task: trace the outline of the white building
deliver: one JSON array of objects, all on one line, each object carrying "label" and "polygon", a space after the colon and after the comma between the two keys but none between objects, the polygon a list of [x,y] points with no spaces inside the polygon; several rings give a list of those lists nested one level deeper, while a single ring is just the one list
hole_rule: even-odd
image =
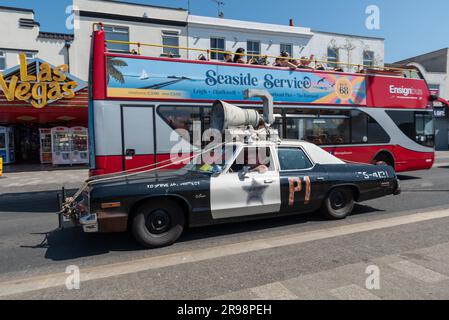
[{"label": "white building", "polygon": [[[191,15],[184,9],[170,8],[117,1],[95,0],[73,0],[77,21],[79,28],[75,29],[75,38],[71,50],[71,57],[72,72],[82,79],[88,80],[88,62],[86,58],[90,48],[90,38],[93,23],[101,22],[105,24],[107,39],[145,43],[157,45],[152,47],[142,47],[142,55],[163,56],[169,53],[181,58],[196,59],[201,52],[193,50],[166,48],[157,47],[158,44],[185,47],[194,49],[234,51],[242,46],[248,54],[264,54],[278,57],[282,51],[286,51],[296,58],[313,54],[317,60],[339,62],[360,65],[375,65],[382,66],[384,62],[384,39],[315,31],[309,28],[244,21]],[[116,51],[130,51],[136,47],[122,44],[108,44],[109,48]],[[211,53],[211,59],[222,59],[222,55]],[[348,68],[342,65],[346,71],[355,71],[357,68]]]},{"label": "white building", "polygon": [[[73,0],[75,12],[75,25],[80,26],[74,31],[75,36],[71,52],[72,58],[72,72],[83,80],[88,80],[89,54],[91,43],[92,25],[101,21],[105,26],[107,39],[129,42],[138,42],[150,44],[187,47],[187,20],[188,12],[184,9],[180,9],[130,3],[117,1],[95,0]],[[186,52],[181,50],[157,47],[142,47],[142,55],[163,56],[171,53],[176,57],[186,58]],[[128,52],[135,47],[123,44],[108,44],[109,50],[120,52]]]},{"label": "white building", "polygon": [[[339,62],[358,65],[369,65],[384,66],[384,39],[316,31],[309,28],[270,24],[218,18],[190,15],[188,19],[189,47],[199,49],[208,49],[233,52],[240,47],[246,49],[247,54],[259,54],[273,56],[279,56],[282,51],[286,51],[295,58],[308,57],[313,54],[317,60]],[[211,58],[216,59],[222,59],[222,55],[212,53]],[[190,52],[190,58],[195,57],[195,53]]]},{"label": "white building", "polygon": [[440,50],[413,57],[397,62],[394,64],[403,65],[408,65],[417,67],[424,76],[428,83],[430,89],[437,91],[442,98],[449,100],[449,48],[445,48]]},{"label": "white building", "polygon": [[0,18],[3,28],[2,32],[3,36],[0,39],[0,71],[6,70],[19,64],[19,52],[25,52],[30,59],[38,57],[54,65],[59,65],[68,63],[67,49],[73,39],[73,35],[50,32],[44,32],[40,31],[40,24],[35,20],[34,11],[30,9],[0,6]]}]

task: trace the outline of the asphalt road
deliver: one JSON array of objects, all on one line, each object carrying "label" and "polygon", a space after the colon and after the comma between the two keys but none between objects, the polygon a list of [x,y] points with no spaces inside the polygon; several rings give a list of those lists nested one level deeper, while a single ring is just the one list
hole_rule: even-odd
[{"label": "asphalt road", "polygon": [[[171,247],[155,250],[142,250],[128,234],[112,235],[86,235],[76,229],[54,231],[57,226],[55,192],[26,192],[0,195],[0,299],[22,298],[39,299],[113,299],[117,298],[148,299],[208,299],[212,298],[235,299],[423,299],[449,299],[449,166],[400,176],[403,194],[357,205],[353,216],[343,221],[328,222],[313,214],[283,218],[193,229],[187,231],[180,241]],[[79,290],[68,290],[64,285],[66,267],[72,265],[79,267],[82,281]],[[377,266],[380,271],[380,290],[368,290],[365,285],[367,266]]]}]

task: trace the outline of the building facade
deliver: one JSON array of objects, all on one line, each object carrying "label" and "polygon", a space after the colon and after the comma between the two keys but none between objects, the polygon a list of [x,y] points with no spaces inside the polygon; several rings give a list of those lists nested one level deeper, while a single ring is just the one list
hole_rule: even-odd
[{"label": "building facade", "polygon": [[[357,65],[384,66],[384,39],[341,34],[318,31],[308,28],[292,26],[292,21],[285,25],[279,25],[209,17],[190,15],[188,21],[189,47],[196,49],[205,49],[234,52],[239,48],[244,48],[249,57],[253,54],[257,54],[273,56],[278,56],[284,51],[289,53],[289,55],[297,59],[314,55],[315,59],[320,61],[341,62],[339,66],[347,71],[357,71]],[[223,55],[211,53],[211,59],[216,60],[223,59]],[[195,58],[199,54],[195,51],[189,53],[189,58]]]},{"label": "building facade", "polygon": [[[449,100],[449,48],[446,48],[410,58],[396,62],[397,65],[407,65],[417,67],[421,72],[428,83],[430,89],[435,94],[446,100]],[[435,123],[436,145],[437,150],[449,150],[449,114],[447,106],[437,102],[434,104],[435,110]]]}]

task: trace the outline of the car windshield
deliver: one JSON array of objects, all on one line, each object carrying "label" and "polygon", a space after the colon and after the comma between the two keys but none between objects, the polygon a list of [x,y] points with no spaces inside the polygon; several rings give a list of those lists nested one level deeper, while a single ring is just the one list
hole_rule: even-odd
[{"label": "car windshield", "polygon": [[213,174],[221,173],[225,168],[228,163],[231,162],[237,149],[237,145],[228,145],[219,147],[209,152],[204,152],[196,156],[185,168],[190,171],[194,171],[199,172]]}]

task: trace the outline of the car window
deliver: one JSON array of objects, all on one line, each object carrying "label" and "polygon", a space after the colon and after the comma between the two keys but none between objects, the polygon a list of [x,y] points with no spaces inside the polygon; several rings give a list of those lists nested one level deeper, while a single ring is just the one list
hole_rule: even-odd
[{"label": "car window", "polygon": [[282,171],[291,170],[302,170],[311,168],[313,166],[311,162],[304,152],[301,148],[280,148],[278,151],[279,160],[280,164],[280,168]]},{"label": "car window", "polygon": [[270,148],[268,147],[244,147],[230,168],[229,173],[233,173],[242,171],[247,166],[250,172],[257,172],[262,173],[275,170]]}]

